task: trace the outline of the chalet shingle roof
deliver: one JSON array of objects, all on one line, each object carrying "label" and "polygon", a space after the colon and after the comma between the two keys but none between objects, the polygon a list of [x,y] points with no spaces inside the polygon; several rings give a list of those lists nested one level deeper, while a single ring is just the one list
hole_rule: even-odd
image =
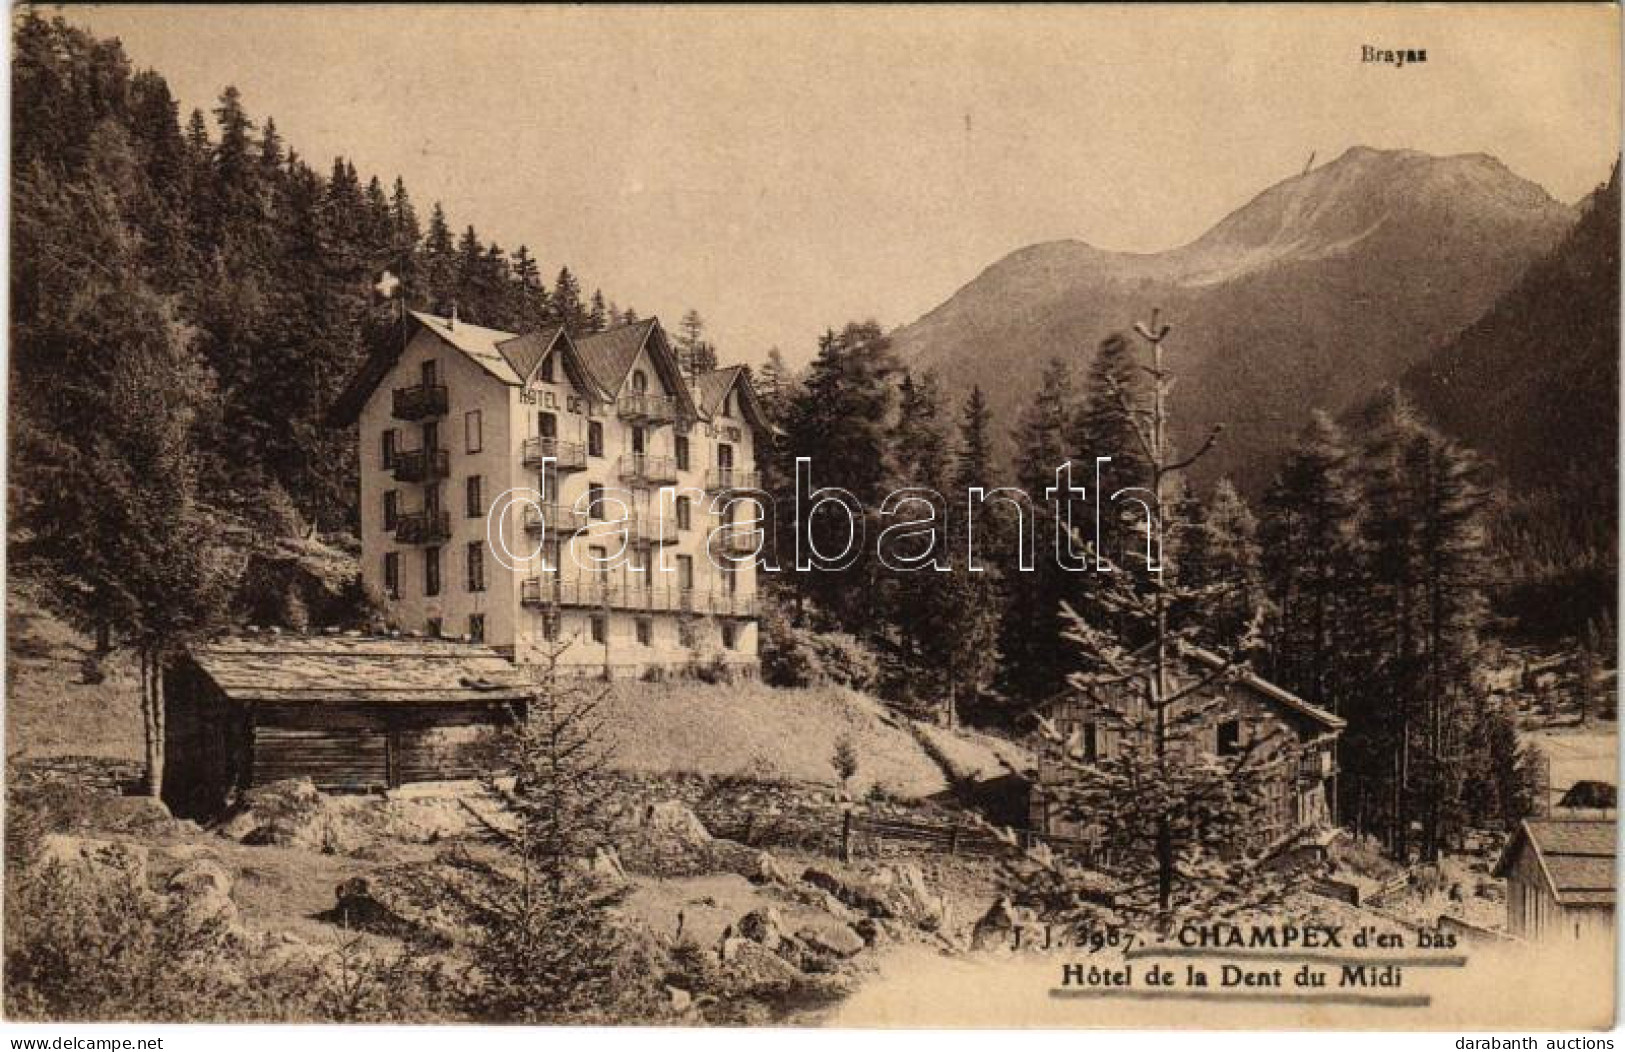
[{"label": "chalet shingle roof", "polygon": [[1611,819],[1530,819],[1524,821],[1503,852],[1494,869],[1495,876],[1507,876],[1517,856],[1526,846],[1533,851],[1547,880],[1559,902],[1564,905],[1597,906],[1612,905],[1615,900],[1615,822]]},{"label": "chalet shingle roof", "polygon": [[556,325],[514,337],[498,344],[497,349],[515,373],[522,381],[529,378],[548,351],[563,332],[563,327]]},{"label": "chalet shingle roof", "polygon": [[500,344],[516,339],[516,334],[474,325],[460,320],[454,322],[450,319],[413,310],[410,315],[426,329],[463,353],[504,383],[514,385],[523,382],[513,366],[500,350]]},{"label": "chalet shingle roof", "polygon": [[739,366],[730,366],[699,374],[696,378],[697,401],[702,413],[713,417],[721,409],[723,400],[737,377],[744,369]]},{"label": "chalet shingle roof", "polygon": [[609,392],[617,392],[658,322],[653,317],[580,337],[575,341],[578,350],[600,384]]},{"label": "chalet shingle roof", "polygon": [[477,701],[500,702],[524,700],[530,695],[524,674],[499,654],[485,646],[444,640],[355,637],[258,636],[226,639],[191,649],[191,660],[225,696],[236,701],[387,704],[396,705]]},{"label": "chalet shingle roof", "polygon": [[[1341,730],[1346,727],[1346,720],[1249,671],[1244,671],[1237,677],[1238,681],[1286,708],[1309,718],[1333,730]],[[1218,654],[1201,647],[1182,645],[1179,649],[1183,656],[1213,670],[1223,669],[1227,661]],[[1136,654],[1145,654],[1149,649],[1149,644],[1137,650]]]}]

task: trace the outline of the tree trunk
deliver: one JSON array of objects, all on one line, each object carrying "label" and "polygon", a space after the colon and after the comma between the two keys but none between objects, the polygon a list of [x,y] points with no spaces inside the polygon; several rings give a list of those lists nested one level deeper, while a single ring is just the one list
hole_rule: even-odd
[{"label": "tree trunk", "polygon": [[162,675],[159,660],[150,652],[143,650],[140,659],[140,678],[141,702],[144,730],[146,771],[145,786],[146,794],[154,798],[161,798],[163,785],[164,749],[164,727],[162,707]]}]

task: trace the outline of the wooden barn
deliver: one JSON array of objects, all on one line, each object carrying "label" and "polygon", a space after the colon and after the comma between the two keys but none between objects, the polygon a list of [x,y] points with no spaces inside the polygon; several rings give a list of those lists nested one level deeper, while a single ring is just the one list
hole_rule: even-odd
[{"label": "wooden barn", "polygon": [[[1180,738],[1179,749],[1196,749],[1219,758],[1251,751],[1264,783],[1267,804],[1255,836],[1260,844],[1274,843],[1302,831],[1335,826],[1336,748],[1345,720],[1248,671],[1201,688],[1179,705],[1203,714],[1198,727]],[[1144,679],[1131,679],[1113,687],[1111,697],[1094,697],[1070,689],[1038,708],[1068,743],[1071,760],[1087,765],[1113,757],[1124,744],[1127,734],[1113,710],[1135,711],[1148,691]],[[1075,767],[1058,755],[1055,747],[1040,744],[1037,777],[1030,796],[1029,826],[1037,833],[1055,838],[1088,840],[1092,823],[1062,812],[1054,789],[1077,776]],[[1197,647],[1185,647],[1169,672],[1175,690],[1209,678],[1226,667],[1219,656]],[[1208,704],[1221,695],[1227,704]]]},{"label": "wooden barn", "polygon": [[482,646],[444,640],[260,634],[226,639],[195,648],[170,668],[165,677],[165,801],[176,815],[207,817],[220,813],[240,790],[280,780],[309,777],[319,789],[343,792],[380,791],[412,783],[473,778],[490,765],[493,732],[522,712],[529,695],[523,673],[495,651]]},{"label": "wooden barn", "polygon": [[1507,881],[1507,930],[1515,936],[1532,940],[1581,940],[1593,937],[1611,937],[1614,922],[1615,892],[1615,820],[1590,818],[1526,819],[1505,847],[1492,872]]}]

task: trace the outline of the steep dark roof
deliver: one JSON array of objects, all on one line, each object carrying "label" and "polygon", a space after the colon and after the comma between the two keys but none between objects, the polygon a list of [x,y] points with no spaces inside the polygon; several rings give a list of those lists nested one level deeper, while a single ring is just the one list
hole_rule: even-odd
[{"label": "steep dark roof", "polygon": [[1615,900],[1615,822],[1610,819],[1526,819],[1506,846],[1493,871],[1498,878],[1507,876],[1524,844],[1533,850],[1545,879],[1560,904],[1568,906],[1611,906]]},{"label": "steep dark roof", "polygon": [[609,395],[588,368],[578,349],[562,326],[551,326],[539,331],[525,334],[498,344],[497,349],[510,364],[521,383],[528,382],[543,359],[551,351],[557,353],[565,371],[572,383],[585,394],[596,399],[607,400]]},{"label": "steep dark roof", "polygon": [[526,700],[530,693],[523,673],[501,655],[485,646],[444,640],[353,637],[256,636],[226,639],[191,649],[190,660],[231,700],[291,703],[353,703],[401,705],[483,701],[505,702]]},{"label": "steep dark roof", "polygon": [[753,428],[765,432],[772,432],[776,430],[762,409],[750,381],[749,370],[742,366],[729,366],[699,374],[695,379],[696,397],[700,411],[705,417],[713,417],[719,414],[729,391],[737,385],[741,393],[740,402],[747,421]]},{"label": "steep dark roof", "polygon": [[497,349],[520,379],[527,380],[564,331],[562,326],[555,325],[533,332],[523,334],[498,344]]},{"label": "steep dark roof", "polygon": [[647,349],[651,365],[659,375],[665,387],[680,404],[688,417],[697,418],[700,413],[657,318],[646,319],[575,338],[575,346],[600,385],[611,397],[618,396],[640,352]]},{"label": "steep dark roof", "polygon": [[608,329],[602,332],[581,336],[576,342],[578,350],[600,384],[608,391],[616,394],[658,322],[650,318]]}]

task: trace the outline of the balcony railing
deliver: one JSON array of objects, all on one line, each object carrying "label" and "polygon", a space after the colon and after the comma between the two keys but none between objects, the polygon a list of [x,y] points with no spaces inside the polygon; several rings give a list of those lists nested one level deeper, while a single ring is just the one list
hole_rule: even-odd
[{"label": "balcony railing", "polygon": [[737,593],[718,592],[711,595],[709,604],[710,612],[717,616],[737,618],[755,618],[757,614],[757,602],[754,596]]},{"label": "balcony railing", "polygon": [[713,492],[722,492],[745,489],[760,489],[760,476],[758,472],[744,469],[726,467],[709,469],[706,474],[706,490]]},{"label": "balcony railing", "polygon": [[404,544],[432,544],[441,543],[449,539],[451,534],[449,511],[429,512],[428,511],[400,515],[397,520],[395,532],[396,540]]},{"label": "balcony railing", "polygon": [[706,609],[692,590],[671,586],[647,585],[641,581],[625,581],[611,577],[597,578],[591,576],[564,578],[553,575],[541,575],[525,579],[521,584],[521,603],[527,607],[542,608],[566,607],[622,610],[640,612],[689,612]]},{"label": "balcony railing", "polygon": [[630,454],[620,457],[618,472],[621,479],[634,484],[644,485],[675,484],[678,480],[678,470],[675,460],[671,457],[647,454]]},{"label": "balcony railing", "polygon": [[393,469],[395,480],[404,483],[421,483],[446,478],[449,474],[449,452],[443,448],[428,450],[396,451]]},{"label": "balcony railing", "polygon": [[743,557],[755,554],[763,540],[756,529],[744,529],[735,527],[720,533],[714,532],[710,535],[710,545],[714,551],[728,556]]},{"label": "balcony railing", "polygon": [[522,462],[526,468],[541,469],[546,458],[551,458],[559,471],[585,471],[587,464],[586,448],[582,443],[567,441],[549,437],[534,437],[525,440],[522,445]]},{"label": "balcony railing", "polygon": [[571,535],[586,529],[590,520],[586,514],[569,507],[553,504],[529,504],[524,507],[523,518],[524,529],[529,533],[562,536]]},{"label": "balcony railing", "polygon": [[408,421],[415,421],[447,415],[449,403],[447,389],[444,385],[420,385],[393,389],[392,412],[395,418]]},{"label": "balcony railing", "polygon": [[677,400],[671,397],[638,393],[624,395],[618,399],[617,408],[620,417],[629,421],[649,423],[663,423],[675,420],[677,415]]},{"label": "balcony railing", "polygon": [[677,526],[675,520],[668,518],[664,519],[653,516],[639,516],[628,520],[626,524],[629,543],[645,547],[653,545],[667,545],[676,544],[679,539]]}]

